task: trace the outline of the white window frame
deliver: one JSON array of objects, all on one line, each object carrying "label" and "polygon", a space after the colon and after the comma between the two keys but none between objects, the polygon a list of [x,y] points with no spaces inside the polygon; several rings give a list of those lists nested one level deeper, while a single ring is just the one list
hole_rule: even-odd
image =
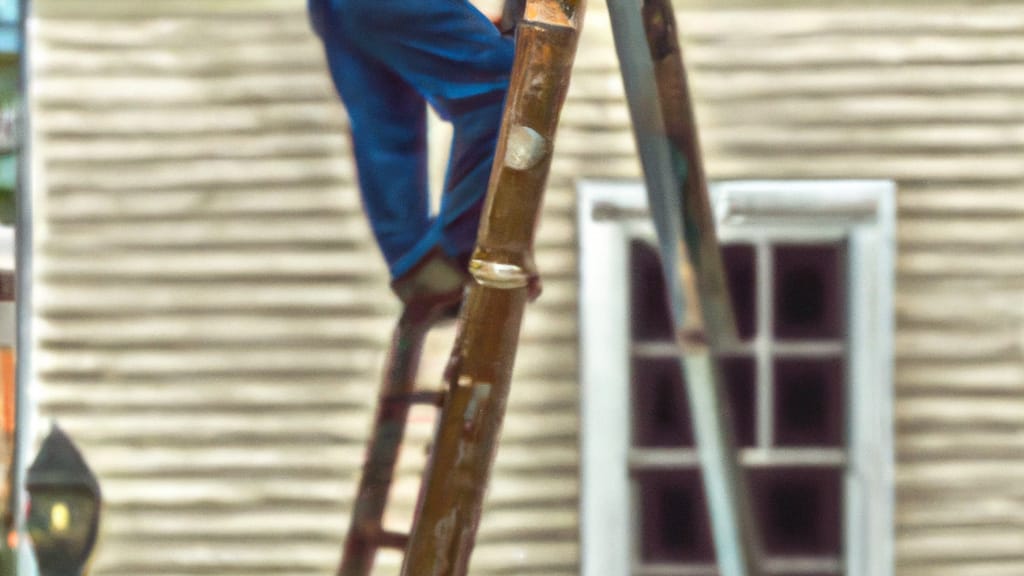
[{"label": "white window frame", "polygon": [[[847,393],[847,464],[844,476],[843,572],[848,576],[892,576],[894,568],[893,309],[895,250],[895,185],[889,181],[861,180],[814,181],[735,181],[713,184],[710,191],[721,241],[796,241],[847,240],[848,279],[846,301],[848,334]],[[581,181],[578,186],[578,223],[580,247],[581,445],[581,572],[582,576],[628,576],[633,574],[637,542],[629,476],[630,425],[628,264],[630,239],[652,234],[642,182]]]}]

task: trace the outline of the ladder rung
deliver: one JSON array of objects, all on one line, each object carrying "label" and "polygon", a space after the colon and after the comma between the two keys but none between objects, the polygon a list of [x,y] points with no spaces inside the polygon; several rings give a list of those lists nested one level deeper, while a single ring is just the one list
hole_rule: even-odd
[{"label": "ladder rung", "polygon": [[407,546],[409,539],[409,535],[405,533],[386,531],[381,531],[378,536],[378,545],[381,547],[392,548],[404,550]]},{"label": "ladder rung", "polygon": [[383,399],[387,402],[392,402],[414,404],[431,405],[439,407],[443,405],[445,393],[440,391],[419,391],[406,394],[396,394],[388,395]]}]

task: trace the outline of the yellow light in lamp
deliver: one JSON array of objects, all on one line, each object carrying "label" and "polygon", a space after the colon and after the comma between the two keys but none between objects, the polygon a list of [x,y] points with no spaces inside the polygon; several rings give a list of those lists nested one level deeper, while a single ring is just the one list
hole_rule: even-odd
[{"label": "yellow light in lamp", "polygon": [[26,527],[33,547],[41,576],[83,576],[97,539],[101,505],[101,496],[98,482],[82,456],[69,437],[55,426],[44,442],[35,460],[28,470],[26,485],[30,498]]},{"label": "yellow light in lamp", "polygon": [[70,523],[70,512],[67,506],[64,502],[58,502],[53,505],[50,514],[50,523],[52,531],[59,533],[67,531]]}]

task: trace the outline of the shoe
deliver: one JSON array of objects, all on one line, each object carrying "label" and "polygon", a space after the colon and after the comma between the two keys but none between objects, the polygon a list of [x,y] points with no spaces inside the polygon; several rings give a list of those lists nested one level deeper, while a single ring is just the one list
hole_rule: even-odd
[{"label": "shoe", "polygon": [[460,266],[439,249],[434,249],[410,270],[392,282],[391,288],[404,305],[405,313],[428,318],[436,315],[438,319],[456,319],[461,305],[465,286],[471,281],[471,277],[466,269]]}]

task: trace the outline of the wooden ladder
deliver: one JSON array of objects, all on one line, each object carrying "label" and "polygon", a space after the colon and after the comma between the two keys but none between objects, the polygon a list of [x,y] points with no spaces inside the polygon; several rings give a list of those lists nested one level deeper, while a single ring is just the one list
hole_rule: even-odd
[{"label": "wooden ladder", "polygon": [[347,576],[370,574],[379,547],[405,550],[409,539],[407,534],[384,530],[383,518],[404,434],[410,407],[415,404],[444,405],[444,392],[415,391],[415,383],[424,341],[429,331],[441,318],[439,310],[406,311],[400,318],[393,332],[381,386],[373,428],[339,568],[337,574]]},{"label": "wooden ladder", "polygon": [[[516,57],[478,241],[469,269],[475,281],[467,288],[443,392],[416,392],[413,385],[425,336],[438,317],[434,312],[401,318],[394,332],[373,434],[337,576],[369,576],[379,547],[404,549],[403,576],[466,576],[502,425],[530,277],[535,229],[550,166],[556,127],[567,92],[586,0],[526,0],[524,17],[516,29]],[[667,281],[688,396],[692,408],[721,576],[760,576],[758,541],[712,354],[712,347],[734,337],[733,317],[714,226],[683,62],[670,0],[609,0],[608,4]],[[410,534],[385,531],[382,520],[410,405],[416,403],[436,405],[441,411]]]}]

